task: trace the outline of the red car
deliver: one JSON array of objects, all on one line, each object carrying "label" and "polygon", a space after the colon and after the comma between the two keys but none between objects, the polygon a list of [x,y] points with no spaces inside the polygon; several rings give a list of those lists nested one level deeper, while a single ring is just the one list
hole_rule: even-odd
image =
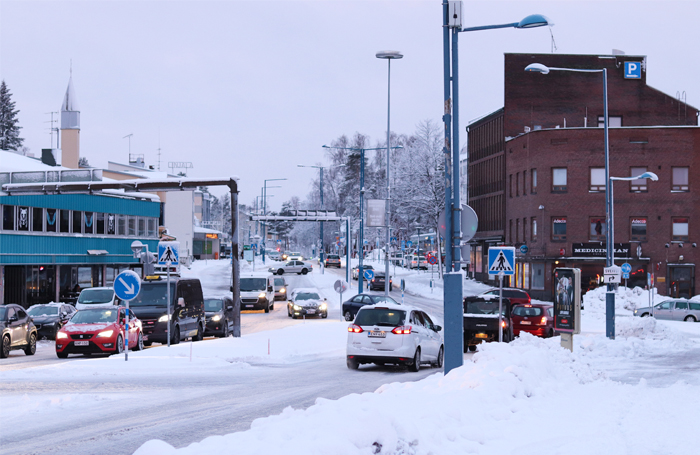
[{"label": "red car", "polygon": [[[512,288],[503,288],[503,298],[508,298],[512,305],[521,304],[531,304],[531,299],[528,293],[522,289]],[[479,296],[499,296],[499,289],[497,288],[479,294]]]},{"label": "red car", "polygon": [[521,305],[513,305],[511,316],[513,324],[513,332],[514,336],[518,336],[521,331],[530,333],[533,335],[544,338],[552,337],[554,334],[554,329],[553,306],[544,304],[525,304]]},{"label": "red car", "polygon": [[[124,352],[125,328],[125,307],[113,307],[111,308],[97,308],[80,310],[74,314],[67,324],[57,332],[55,346],[58,358],[67,358],[68,354],[118,354]],[[141,321],[130,312],[129,329],[129,348],[135,350],[143,350],[143,339]]]}]

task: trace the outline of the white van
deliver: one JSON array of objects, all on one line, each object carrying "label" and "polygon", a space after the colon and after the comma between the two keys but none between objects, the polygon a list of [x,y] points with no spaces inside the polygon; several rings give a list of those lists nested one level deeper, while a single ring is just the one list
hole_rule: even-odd
[{"label": "white van", "polygon": [[112,287],[94,287],[90,288],[82,289],[75,306],[78,310],[94,308],[109,307],[121,304],[121,301],[116,295]]},{"label": "white van", "polygon": [[274,276],[268,272],[249,272],[247,273],[242,273],[240,277],[240,286],[241,310],[259,310],[263,309],[267,313],[274,308]]}]

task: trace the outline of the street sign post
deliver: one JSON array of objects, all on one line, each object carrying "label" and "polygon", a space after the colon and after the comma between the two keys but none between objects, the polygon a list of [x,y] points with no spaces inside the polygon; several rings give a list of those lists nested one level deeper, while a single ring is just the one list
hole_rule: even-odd
[{"label": "street sign post", "polygon": [[405,283],[405,279],[401,279],[400,288],[401,288],[402,298],[402,302],[400,303],[404,304],[404,299]]},{"label": "street sign post", "polygon": [[620,266],[622,273],[622,278],[625,279],[625,287],[627,287],[627,280],[629,279],[632,267],[629,263],[625,263]]},{"label": "street sign post", "polygon": [[503,276],[514,276],[515,262],[515,247],[490,247],[488,251],[488,263],[489,267],[488,272],[489,275],[497,275],[499,278],[499,319],[498,323],[499,331],[499,342],[502,342],[503,334],[502,308],[503,290]]},{"label": "street sign post", "polygon": [[334,284],[334,289],[338,294],[339,292],[340,298],[339,307],[340,319],[341,323],[343,320],[342,302],[343,303],[342,295],[349,287],[348,283],[344,281],[339,279]]},{"label": "street sign post", "polygon": [[180,242],[159,242],[158,249],[158,256],[159,264],[166,264],[167,276],[166,287],[167,291],[166,295],[167,301],[168,320],[167,333],[167,346],[170,347],[171,309],[170,279],[171,265],[176,265],[179,272],[179,252]]},{"label": "street sign post", "polygon": [[129,343],[128,339],[129,329],[129,301],[138,296],[141,286],[141,280],[139,276],[135,271],[127,270],[118,275],[115,280],[113,285],[115,294],[118,298],[126,302],[125,323],[125,361],[128,361],[128,349]]},{"label": "street sign post", "polygon": [[607,284],[614,283],[618,284],[621,283],[621,279],[622,271],[621,267],[613,265],[613,266],[604,268],[604,283]]}]

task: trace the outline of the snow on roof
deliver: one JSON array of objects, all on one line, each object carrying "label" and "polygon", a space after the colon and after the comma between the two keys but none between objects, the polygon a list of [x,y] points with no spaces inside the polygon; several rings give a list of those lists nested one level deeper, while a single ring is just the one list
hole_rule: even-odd
[{"label": "snow on roof", "polygon": [[194,227],[194,232],[197,233],[208,233],[223,234],[223,232],[221,231],[203,227],[197,226]]},{"label": "snow on roof", "polygon": [[40,160],[4,150],[0,150],[0,172],[15,172],[38,171],[49,171],[68,170],[70,169],[60,166],[52,166],[45,164]]},{"label": "snow on roof", "polygon": [[72,79],[72,75],[69,79],[68,86],[62,104],[61,111],[80,111],[75,94],[75,90],[73,86]]}]

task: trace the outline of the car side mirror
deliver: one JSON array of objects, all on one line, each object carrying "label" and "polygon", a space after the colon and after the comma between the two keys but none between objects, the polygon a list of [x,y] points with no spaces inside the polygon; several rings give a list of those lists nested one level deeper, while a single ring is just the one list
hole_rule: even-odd
[{"label": "car side mirror", "polygon": [[178,305],[183,307],[185,306],[185,302],[184,298],[180,297],[179,299],[178,297]]},{"label": "car side mirror", "polygon": [[271,292],[273,291],[273,287],[272,286],[268,286],[267,290],[269,291],[267,292]]},{"label": "car side mirror", "polygon": [[125,318],[123,319],[122,319],[121,323],[122,325],[126,325],[127,321],[127,319]]},{"label": "car side mirror", "polygon": [[436,332],[440,332],[442,329],[443,328],[439,325],[435,326],[435,328]]},{"label": "car side mirror", "polygon": [[18,321],[18,317],[16,316],[11,316],[8,321],[9,322],[13,322]]},{"label": "car side mirror", "polygon": [[235,308],[232,306],[227,306],[227,310],[232,310]]}]

